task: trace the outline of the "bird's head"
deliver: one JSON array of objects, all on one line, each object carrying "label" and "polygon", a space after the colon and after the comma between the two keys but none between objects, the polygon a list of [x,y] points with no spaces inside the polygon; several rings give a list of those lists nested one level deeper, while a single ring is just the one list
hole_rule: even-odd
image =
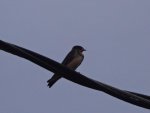
[{"label": "bird's head", "polygon": [[80,52],[87,51],[81,46],[77,45],[75,46],[71,49],[76,50]]}]

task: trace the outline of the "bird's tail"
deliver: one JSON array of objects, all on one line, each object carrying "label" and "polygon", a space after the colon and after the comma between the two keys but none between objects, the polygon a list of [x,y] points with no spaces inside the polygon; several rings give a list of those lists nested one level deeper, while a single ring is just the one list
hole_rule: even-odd
[{"label": "bird's tail", "polygon": [[49,89],[50,88],[54,85],[52,84],[55,84],[55,82],[57,82],[61,77],[61,76],[54,74],[56,75],[51,76],[53,77],[47,81]]}]

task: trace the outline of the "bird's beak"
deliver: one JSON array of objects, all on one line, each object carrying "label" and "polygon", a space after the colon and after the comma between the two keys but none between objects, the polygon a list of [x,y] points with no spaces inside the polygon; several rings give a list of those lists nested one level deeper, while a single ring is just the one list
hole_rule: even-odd
[{"label": "bird's beak", "polygon": [[83,51],[85,51],[87,50],[83,48],[82,52]]}]

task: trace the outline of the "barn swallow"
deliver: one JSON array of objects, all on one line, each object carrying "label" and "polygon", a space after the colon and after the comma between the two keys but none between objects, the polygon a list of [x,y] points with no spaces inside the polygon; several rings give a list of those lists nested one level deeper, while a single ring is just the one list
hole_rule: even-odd
[{"label": "barn swallow", "polygon": [[[72,48],[72,49],[65,58],[62,63],[62,65],[64,65],[69,68],[73,70],[77,70],[76,69],[82,62],[84,58],[83,51],[87,51],[82,47],[77,45]],[[62,76],[58,74],[55,74],[51,77],[52,78],[47,81],[49,89],[50,88],[51,88],[55,82],[59,80]]]}]

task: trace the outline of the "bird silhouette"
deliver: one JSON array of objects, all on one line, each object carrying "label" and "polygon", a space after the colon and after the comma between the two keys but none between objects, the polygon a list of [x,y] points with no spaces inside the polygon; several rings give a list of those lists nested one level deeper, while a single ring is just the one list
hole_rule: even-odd
[{"label": "bird silhouette", "polygon": [[[62,63],[64,65],[73,70],[77,70],[76,69],[82,62],[84,58],[83,51],[85,51],[85,49],[81,46],[76,45],[76,47],[75,45],[65,58]],[[56,73],[57,74],[55,74],[51,77],[52,78],[47,81],[48,82],[48,86],[49,88],[53,86],[54,83],[58,81],[61,77],[61,75]]]}]

